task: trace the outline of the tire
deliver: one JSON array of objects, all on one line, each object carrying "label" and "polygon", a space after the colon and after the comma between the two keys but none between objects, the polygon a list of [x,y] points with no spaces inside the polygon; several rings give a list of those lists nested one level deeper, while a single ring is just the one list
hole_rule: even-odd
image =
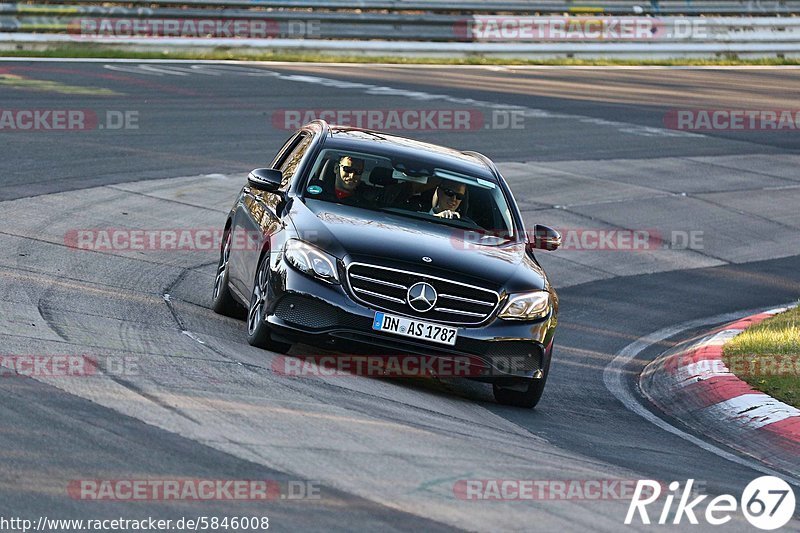
[{"label": "tire", "polygon": [[244,314],[243,309],[233,297],[230,291],[228,283],[229,275],[229,263],[232,238],[231,231],[225,232],[225,239],[221,247],[220,254],[220,258],[217,269],[215,279],[212,295],[212,310],[217,313],[226,316],[237,318],[241,318]]},{"label": "tire", "polygon": [[538,403],[543,393],[549,372],[549,361],[544,369],[542,378],[538,379],[525,379],[520,381],[527,383],[526,389],[521,391],[506,389],[493,385],[493,392],[495,399],[499,404],[527,408],[534,408]]},{"label": "tire", "polygon": [[267,253],[261,258],[256,273],[247,316],[247,340],[250,345],[276,352],[285,353],[291,348],[291,344],[276,341],[272,339],[265,315],[264,310],[267,304],[266,297],[268,291],[269,277],[269,254]]}]

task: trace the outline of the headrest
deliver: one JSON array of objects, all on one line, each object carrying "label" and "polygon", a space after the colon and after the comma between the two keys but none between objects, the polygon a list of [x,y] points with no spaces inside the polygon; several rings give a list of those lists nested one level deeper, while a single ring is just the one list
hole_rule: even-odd
[{"label": "headrest", "polygon": [[387,186],[396,183],[396,180],[392,177],[393,169],[388,167],[375,167],[371,172],[369,176],[369,180],[371,184],[381,186]]}]

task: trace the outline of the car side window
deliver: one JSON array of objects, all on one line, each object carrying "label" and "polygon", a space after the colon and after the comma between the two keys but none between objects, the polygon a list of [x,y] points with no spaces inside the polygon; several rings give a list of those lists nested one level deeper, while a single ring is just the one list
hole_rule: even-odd
[{"label": "car side window", "polygon": [[284,163],[288,155],[297,144],[302,133],[295,133],[285,142],[279,150],[269,166],[269,168],[277,168]]},{"label": "car side window", "polygon": [[278,168],[283,173],[283,178],[279,189],[282,191],[287,191],[299,164],[311,143],[313,136],[302,132],[295,141],[295,146],[288,152]]}]

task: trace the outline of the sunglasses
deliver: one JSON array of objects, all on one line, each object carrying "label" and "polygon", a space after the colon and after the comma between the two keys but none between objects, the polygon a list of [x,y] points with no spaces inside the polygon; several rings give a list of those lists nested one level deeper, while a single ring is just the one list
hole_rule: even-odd
[{"label": "sunglasses", "polygon": [[352,166],[348,166],[340,165],[340,167],[345,174],[349,174],[351,173],[359,176],[363,174],[363,169],[360,169]]},{"label": "sunglasses", "polygon": [[458,201],[463,200],[465,194],[460,193],[456,193],[454,190],[447,188],[443,189],[443,193],[447,196],[452,198],[456,198]]}]

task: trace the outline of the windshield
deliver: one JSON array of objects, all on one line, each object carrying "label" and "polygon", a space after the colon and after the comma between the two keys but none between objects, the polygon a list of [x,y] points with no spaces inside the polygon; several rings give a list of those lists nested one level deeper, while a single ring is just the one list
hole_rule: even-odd
[{"label": "windshield", "polygon": [[376,154],[328,149],[322,151],[313,165],[303,193],[306,200],[340,203],[369,210],[389,212],[407,217],[426,220],[431,223],[452,226],[486,234],[482,244],[498,244],[515,238],[514,226],[509,208],[502,190],[497,184],[481,178],[434,166],[429,168],[415,161],[400,161]]}]

